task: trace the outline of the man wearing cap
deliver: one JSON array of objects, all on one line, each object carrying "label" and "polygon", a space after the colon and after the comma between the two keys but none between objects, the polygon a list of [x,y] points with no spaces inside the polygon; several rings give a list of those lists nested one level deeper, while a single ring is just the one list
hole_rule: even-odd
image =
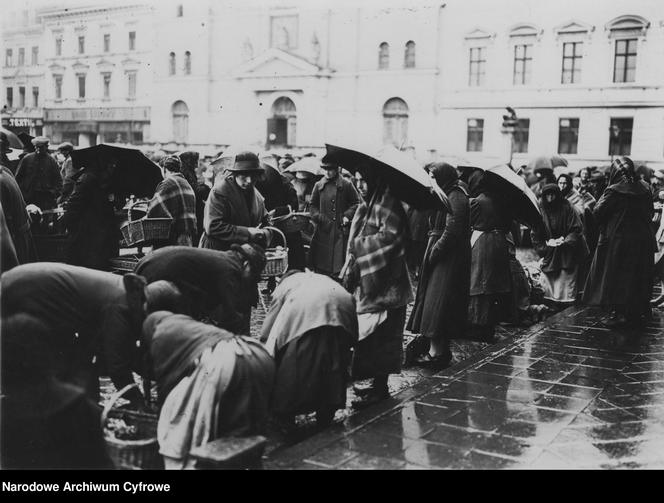
[{"label": "man wearing cap", "polygon": [[323,159],[322,168],[326,171],[326,175],[314,185],[311,200],[310,213],[316,228],[312,239],[310,251],[310,261],[313,269],[317,272],[331,276],[337,276],[343,267],[350,228],[350,223],[360,202],[360,196],[352,183],[339,174],[339,166],[330,163]]},{"label": "man wearing cap", "polygon": [[154,195],[148,206],[147,218],[173,218],[173,223],[168,245],[193,246],[195,237],[197,233],[196,208],[196,196],[192,187],[181,172],[182,164],[178,156],[173,155],[165,158],[162,162],[165,178],[157,187]]},{"label": "man wearing cap", "polygon": [[74,149],[73,145],[67,141],[58,146],[58,153],[62,155],[64,159],[62,164],[60,173],[63,181],[63,187],[61,195],[58,199],[58,203],[63,203],[72,193],[75,183],[74,176],[79,170],[74,167],[71,157],[71,153]]},{"label": "man wearing cap", "polygon": [[63,183],[58,165],[54,158],[49,155],[48,151],[49,139],[45,137],[38,137],[31,140],[35,147],[35,152],[28,154],[20,160],[16,173],[16,180],[23,194],[26,204],[34,204],[43,210],[55,208],[57,199],[62,191]]}]

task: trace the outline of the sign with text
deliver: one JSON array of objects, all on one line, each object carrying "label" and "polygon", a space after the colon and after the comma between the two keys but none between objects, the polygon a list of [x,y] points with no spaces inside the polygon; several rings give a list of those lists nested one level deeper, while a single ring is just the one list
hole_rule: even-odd
[{"label": "sign with text", "polygon": [[44,109],[44,120],[49,122],[64,121],[150,121],[150,107],[119,107],[117,108],[92,108],[70,109]]}]

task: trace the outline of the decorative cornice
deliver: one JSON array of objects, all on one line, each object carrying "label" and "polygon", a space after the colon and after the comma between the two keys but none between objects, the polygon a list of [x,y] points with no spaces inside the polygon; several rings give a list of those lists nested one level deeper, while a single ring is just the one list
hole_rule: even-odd
[{"label": "decorative cornice", "polygon": [[490,32],[478,27],[473,30],[467,33],[464,37],[466,41],[479,41],[483,40],[488,41],[492,41],[496,36],[496,32]]}]

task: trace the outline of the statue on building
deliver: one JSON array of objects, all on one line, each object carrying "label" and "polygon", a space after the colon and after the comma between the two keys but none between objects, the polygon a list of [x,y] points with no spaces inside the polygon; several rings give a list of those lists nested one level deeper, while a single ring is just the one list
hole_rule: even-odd
[{"label": "statue on building", "polygon": [[314,63],[318,65],[320,57],[321,51],[320,43],[318,39],[317,35],[314,31],[311,41],[311,48],[312,56]]},{"label": "statue on building", "polygon": [[252,59],[253,59],[254,55],[253,45],[252,45],[250,40],[248,37],[244,42],[242,48],[242,56],[244,61],[248,61]]}]

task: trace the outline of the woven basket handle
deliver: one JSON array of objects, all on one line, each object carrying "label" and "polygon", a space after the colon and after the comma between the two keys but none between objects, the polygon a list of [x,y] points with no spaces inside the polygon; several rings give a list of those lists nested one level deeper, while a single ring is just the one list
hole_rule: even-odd
[{"label": "woven basket handle", "polygon": [[274,231],[276,231],[281,237],[283,241],[284,245],[284,247],[287,247],[287,243],[285,235],[281,230],[275,227],[269,226],[267,226],[262,228],[267,229]]},{"label": "woven basket handle", "polygon": [[107,417],[113,407],[119,398],[120,398],[129,390],[134,387],[138,388],[138,386],[135,382],[127,385],[123,388],[112,395],[110,399],[104,407],[101,417],[101,425],[103,430],[106,423]]},{"label": "woven basket handle", "polygon": [[133,219],[132,221],[132,209],[136,206],[140,204],[145,204],[145,201],[137,200],[128,207],[128,222],[130,223],[134,221]]}]

